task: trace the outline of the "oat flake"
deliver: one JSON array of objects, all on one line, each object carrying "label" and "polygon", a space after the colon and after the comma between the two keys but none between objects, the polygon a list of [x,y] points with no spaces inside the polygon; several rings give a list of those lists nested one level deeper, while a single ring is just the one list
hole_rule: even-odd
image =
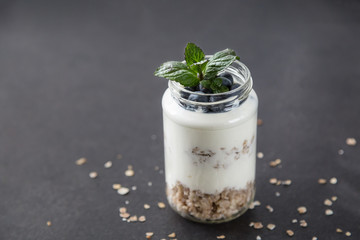
[{"label": "oat flake", "polygon": [[332,184],[337,184],[337,178],[334,177],[330,179],[329,182]]},{"label": "oat flake", "polygon": [[98,175],[97,172],[90,172],[89,175],[89,177],[93,179],[97,178]]},{"label": "oat flake", "polygon": [[131,169],[129,169],[125,171],[125,176],[131,177],[129,176],[134,176],[134,171]]},{"label": "oat flake", "polygon": [[319,178],[321,179],[318,179],[318,183],[321,184],[326,184],[327,180],[323,178]]},{"label": "oat flake", "polygon": [[146,221],[146,217],[144,216],[140,216],[138,220],[140,221],[138,222],[145,222]]},{"label": "oat flake", "polygon": [[326,209],[325,211],[325,215],[329,216],[332,215],[333,215],[333,210],[329,209]]},{"label": "oat flake", "polygon": [[332,201],[328,199],[325,199],[324,201],[324,205],[328,206],[332,206]]},{"label": "oat flake", "polygon": [[174,232],[170,234],[169,233],[168,237],[173,238],[177,237],[176,236],[176,234]]},{"label": "oat flake", "polygon": [[166,207],[166,205],[162,202],[158,202],[158,207],[162,209]]},{"label": "oat flake", "polygon": [[113,184],[112,187],[114,190],[117,190],[121,188],[121,184]]},{"label": "oat flake", "polygon": [[111,168],[112,166],[112,162],[111,161],[107,161],[104,165],[105,168]]},{"label": "oat flake", "polygon": [[221,236],[217,236],[217,239],[225,239],[225,235],[219,235]]},{"label": "oat flake", "polygon": [[298,206],[297,212],[298,210],[299,214],[305,214],[307,212],[307,208],[303,206],[299,207]]},{"label": "oat flake", "polygon": [[355,138],[347,138],[346,140],[346,144],[350,146],[355,146],[357,142]]},{"label": "oat flake", "polygon": [[80,165],[79,166],[84,164],[88,161],[87,160],[86,158],[81,158],[75,161],[76,165]]},{"label": "oat flake", "polygon": [[275,224],[268,224],[267,227],[269,230],[274,230],[276,226]]},{"label": "oat flake", "polygon": [[124,195],[128,194],[130,190],[129,189],[125,187],[120,187],[122,188],[118,189],[117,193],[118,191],[118,194],[123,195]]},{"label": "oat flake", "polygon": [[294,233],[292,230],[286,230],[287,235],[291,237],[295,234]]}]

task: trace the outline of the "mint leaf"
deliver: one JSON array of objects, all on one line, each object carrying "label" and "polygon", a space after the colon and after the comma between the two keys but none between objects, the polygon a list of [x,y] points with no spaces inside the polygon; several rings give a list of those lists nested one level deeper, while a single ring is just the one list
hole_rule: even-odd
[{"label": "mint leaf", "polygon": [[211,89],[211,81],[209,80],[203,80],[199,82],[202,84],[201,85],[205,88],[207,89]]},{"label": "mint leaf", "polygon": [[214,90],[212,91],[215,93],[221,93],[229,91],[228,87],[221,85],[223,86],[218,87]]},{"label": "mint leaf", "polygon": [[205,56],[205,55],[201,48],[200,48],[193,43],[188,43],[185,49],[185,60],[188,66],[192,65],[193,64],[201,61],[204,60]]},{"label": "mint leaf", "polygon": [[154,74],[156,76],[165,78],[178,82],[184,86],[186,86],[190,87],[195,86],[199,84],[199,80],[197,77],[197,73],[189,69],[187,65],[181,62],[174,61],[170,61],[163,64],[157,69],[156,70]]},{"label": "mint leaf", "polygon": [[239,59],[236,55],[234,50],[229,49],[225,49],[225,50],[215,53],[209,60],[205,68],[205,74],[204,78],[206,79],[210,79],[216,77],[217,73],[223,70],[228,67],[237,59]]}]

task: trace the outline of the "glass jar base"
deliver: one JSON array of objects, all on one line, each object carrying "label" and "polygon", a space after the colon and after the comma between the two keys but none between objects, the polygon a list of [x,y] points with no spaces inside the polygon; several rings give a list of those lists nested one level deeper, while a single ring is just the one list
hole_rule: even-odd
[{"label": "glass jar base", "polygon": [[167,188],[167,197],[169,204],[173,210],[185,218],[195,222],[211,224],[221,223],[230,221],[240,216],[246,212],[253,201],[255,193],[254,182],[249,182],[246,188],[241,190],[229,189],[224,189],[221,193],[215,194],[206,194],[202,193],[198,190],[191,190],[178,182],[174,188]]}]

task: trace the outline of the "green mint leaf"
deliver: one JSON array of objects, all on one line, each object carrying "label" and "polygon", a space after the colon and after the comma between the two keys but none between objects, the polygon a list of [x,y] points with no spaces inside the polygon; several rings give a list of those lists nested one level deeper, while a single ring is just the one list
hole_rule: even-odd
[{"label": "green mint leaf", "polygon": [[216,86],[216,87],[212,89],[214,93],[221,93],[229,91],[228,87],[221,85],[223,86]]},{"label": "green mint leaf", "polygon": [[220,93],[225,92],[230,90],[226,87],[227,86],[222,85],[222,79],[220,78],[216,78],[212,80],[203,80],[205,81],[209,81],[210,83],[210,89],[215,93]]},{"label": "green mint leaf", "polygon": [[205,88],[207,89],[211,89],[211,81],[209,80],[203,80],[199,82],[202,84],[201,85]]},{"label": "green mint leaf", "polygon": [[156,76],[165,78],[178,82],[184,86],[186,86],[190,87],[195,86],[199,84],[199,80],[197,77],[197,73],[189,69],[187,65],[181,62],[174,61],[170,61],[163,64],[157,69],[156,70],[154,74]]},{"label": "green mint leaf", "polygon": [[238,58],[233,50],[229,49],[225,49],[225,50],[215,53],[209,60],[205,68],[205,79],[210,79],[216,77],[217,73],[223,70],[232,64]]},{"label": "green mint leaf", "polygon": [[201,61],[204,60],[205,56],[205,55],[201,48],[200,48],[193,43],[188,43],[185,49],[185,60],[188,66],[189,66],[193,64]]}]

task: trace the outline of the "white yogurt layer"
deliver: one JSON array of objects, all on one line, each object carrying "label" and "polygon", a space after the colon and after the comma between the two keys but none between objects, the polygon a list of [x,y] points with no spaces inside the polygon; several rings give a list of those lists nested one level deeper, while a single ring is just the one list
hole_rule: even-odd
[{"label": "white yogurt layer", "polygon": [[238,107],[228,112],[216,113],[203,113],[186,110],[178,105],[172,97],[168,88],[164,94],[162,101],[164,121],[165,169],[167,186],[172,188],[178,181],[192,190],[200,190],[201,192],[210,194],[219,193],[226,188],[230,188],[241,189],[246,188],[246,184],[255,179],[256,148],[256,138],[257,110],[258,100],[255,92],[252,90],[247,100]]}]

